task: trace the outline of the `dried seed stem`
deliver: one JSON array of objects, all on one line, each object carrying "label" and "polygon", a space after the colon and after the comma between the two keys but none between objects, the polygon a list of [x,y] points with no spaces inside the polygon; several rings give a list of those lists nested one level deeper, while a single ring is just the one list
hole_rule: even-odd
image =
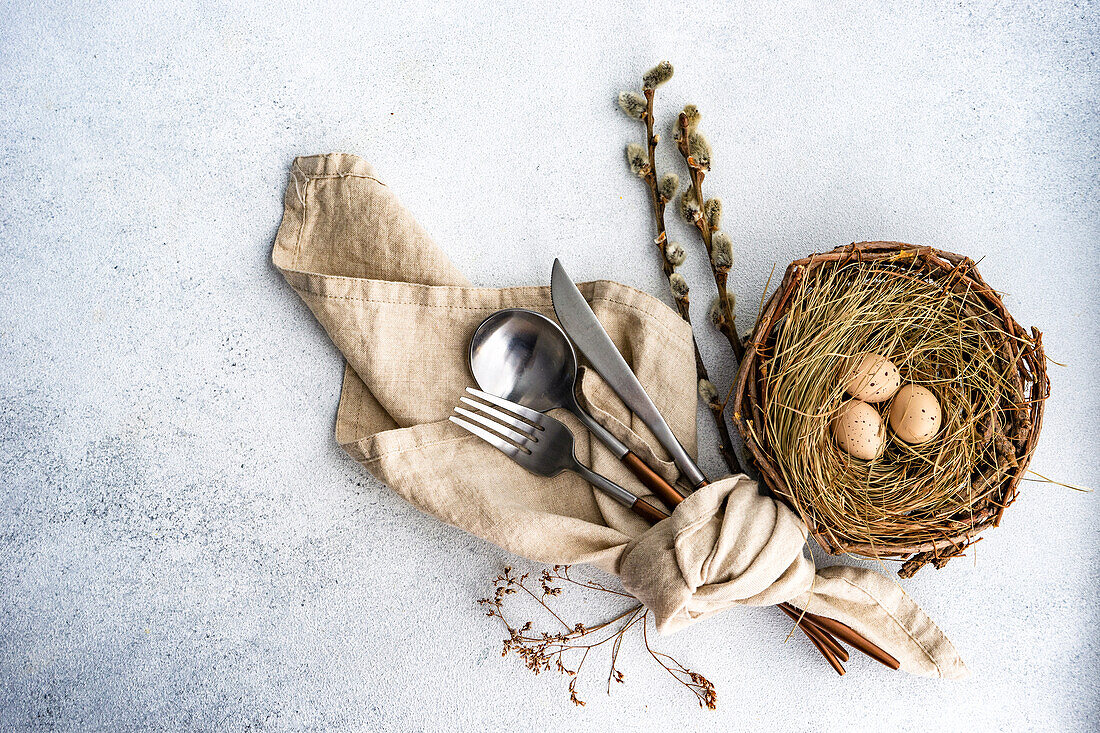
[{"label": "dried seed stem", "polygon": [[[625,676],[618,666],[619,652],[625,635],[636,626],[641,626],[644,645],[653,659],[694,694],[701,706],[714,710],[716,703],[716,689],[706,678],[685,667],[671,656],[655,651],[650,647],[645,629],[649,611],[641,604],[635,603],[611,619],[590,627],[578,622],[570,626],[545,600],[563,593],[562,583],[568,583],[590,590],[634,599],[629,595],[606,587],[594,581],[578,581],[569,576],[569,566],[557,565],[551,570],[544,570],[537,578],[537,587],[527,573],[516,576],[508,566],[494,579],[494,596],[477,601],[486,609],[486,616],[499,618],[510,634],[503,642],[502,657],[514,651],[534,674],[554,670],[571,678],[568,687],[571,702],[581,707],[586,704],[576,693],[579,675],[591,651],[611,642],[607,691],[609,695],[612,681],[623,684]],[[565,632],[533,632],[533,623],[528,621],[517,627],[506,618],[504,608],[508,597],[521,591],[535,599],[541,607],[565,627]],[[580,654],[574,669],[566,665],[565,655]],[[541,588],[541,597],[536,591]]]}]

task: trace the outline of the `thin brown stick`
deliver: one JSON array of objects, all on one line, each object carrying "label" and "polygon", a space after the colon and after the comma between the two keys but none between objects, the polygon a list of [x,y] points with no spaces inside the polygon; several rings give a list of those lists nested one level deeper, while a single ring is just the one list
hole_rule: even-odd
[{"label": "thin brown stick", "polygon": [[[650,195],[657,232],[655,242],[661,254],[664,272],[667,278],[673,273],[674,267],[666,256],[667,235],[664,215],[667,202],[658,190],[658,180],[655,156],[655,152],[659,139],[654,132],[654,105],[655,89],[648,88],[643,91],[647,101],[646,112],[643,119],[646,125],[647,145],[649,166],[644,176]],[[688,305],[687,298],[674,298],[681,316],[687,319]]]},{"label": "thin brown stick", "polygon": [[564,628],[571,631],[571,627],[555,612],[540,598],[537,596],[521,582],[518,585],[521,589],[529,595],[557,620],[561,623]]},{"label": "thin brown stick", "polygon": [[[700,707],[705,707],[713,710],[716,706],[716,690],[709,680],[686,668],[674,659],[663,653],[655,652],[648,643],[648,636],[645,624],[643,622],[643,641],[648,652],[670,675],[694,693],[698,699]],[[670,666],[662,660],[667,660],[675,665],[675,668]],[[686,676],[687,680],[683,679],[681,675]]]},{"label": "thin brown stick", "polygon": [[634,600],[634,596],[627,593],[608,588],[600,583],[575,580],[568,575],[569,566],[555,566],[555,571],[559,571],[559,575],[553,576],[555,580],[561,580],[583,588],[609,593]]}]

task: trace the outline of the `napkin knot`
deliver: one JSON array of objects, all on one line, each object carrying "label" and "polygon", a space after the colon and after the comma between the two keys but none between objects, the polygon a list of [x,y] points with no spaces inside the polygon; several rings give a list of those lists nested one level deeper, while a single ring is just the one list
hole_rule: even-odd
[{"label": "napkin knot", "polygon": [[711,483],[688,496],[669,519],[661,522],[629,543],[622,554],[619,568],[624,587],[654,612],[659,632],[674,631],[704,617],[735,605],[771,605],[789,600],[809,590],[814,580],[814,564],[805,555],[806,527],[786,505],[759,493],[758,484],[742,474]]},{"label": "napkin knot", "polygon": [[970,674],[951,642],[897,583],[870,569],[840,565],[818,570],[806,552],[807,527],[783,502],[761,493],[756,482],[741,474],[711,483],[688,496],[669,517],[627,543],[618,568],[624,588],[652,610],[658,631],[671,632],[736,605],[772,605],[787,601],[800,608],[844,622],[898,658],[904,670],[924,676],[958,679]]}]

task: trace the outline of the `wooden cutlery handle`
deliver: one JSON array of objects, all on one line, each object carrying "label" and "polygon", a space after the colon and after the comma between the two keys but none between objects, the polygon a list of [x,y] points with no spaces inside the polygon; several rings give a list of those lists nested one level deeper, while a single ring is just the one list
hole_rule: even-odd
[{"label": "wooden cutlery handle", "polygon": [[829,632],[863,653],[890,668],[896,671],[900,666],[899,661],[891,655],[857,632],[843,623],[827,617],[806,612],[805,616],[809,618],[812,623]]},{"label": "wooden cutlery handle", "polygon": [[[823,637],[819,637],[811,633],[807,632],[807,636],[814,645],[839,675],[842,676],[846,674],[846,670],[839,659],[826,645]],[[803,628],[804,632],[807,629]]]},{"label": "wooden cutlery handle", "polygon": [[671,516],[662,509],[656,507],[642,499],[637,499],[631,507],[635,513],[653,523],[656,523]]},{"label": "wooden cutlery handle", "polygon": [[843,676],[846,671],[841,663],[841,659],[847,661],[847,653],[833,640],[812,624],[808,623],[805,618],[800,618],[798,613],[784,604],[779,604],[779,609],[790,618],[822,654],[838,674]]},{"label": "wooden cutlery handle", "polygon": [[842,662],[848,662],[849,654],[836,640],[831,634],[813,623],[802,611],[787,603],[778,604],[780,609],[794,621],[802,626],[807,633],[815,636]]},{"label": "wooden cutlery handle", "polygon": [[634,453],[629,451],[621,457],[621,461],[630,471],[637,478],[669,507],[675,507],[685,498],[681,493],[647,465]]}]

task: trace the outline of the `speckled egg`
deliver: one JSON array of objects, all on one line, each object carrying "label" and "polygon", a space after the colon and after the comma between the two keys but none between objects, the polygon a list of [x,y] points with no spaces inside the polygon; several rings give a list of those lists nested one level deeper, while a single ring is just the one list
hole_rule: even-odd
[{"label": "speckled egg", "polygon": [[851,365],[845,383],[845,391],[855,399],[870,403],[877,403],[889,399],[898,390],[901,380],[899,371],[892,361],[881,355],[869,351],[854,356],[850,361]]},{"label": "speckled egg", "polygon": [[851,400],[844,405],[833,424],[834,435],[840,447],[856,458],[870,460],[877,457],[882,453],[886,440],[886,430],[882,419],[877,411],[868,403],[857,400]]},{"label": "speckled egg", "polygon": [[932,439],[937,433],[940,427],[942,418],[941,407],[934,393],[928,389],[919,385],[907,384],[899,390],[890,407],[888,420],[890,427],[899,438],[909,444],[922,444]]}]

